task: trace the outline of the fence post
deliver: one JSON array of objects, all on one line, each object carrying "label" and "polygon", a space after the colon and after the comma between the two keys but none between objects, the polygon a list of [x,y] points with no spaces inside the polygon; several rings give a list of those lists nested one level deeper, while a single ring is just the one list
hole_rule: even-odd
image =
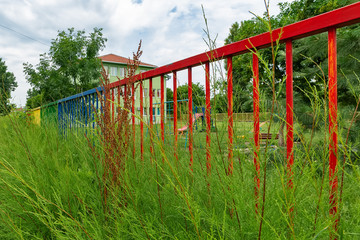
[{"label": "fence post", "polygon": [[173,74],[173,110],[174,128],[174,155],[177,161],[178,161],[177,146],[178,137],[177,124],[177,74],[175,71]]},{"label": "fence post", "polygon": [[287,158],[287,187],[289,191],[288,195],[290,208],[287,210],[289,211],[290,225],[293,226],[293,173],[292,169],[294,161],[293,144],[294,146],[293,129],[293,62],[292,45],[292,41],[288,40],[286,43],[286,124],[287,134],[286,138]]},{"label": "fence post", "polygon": [[211,131],[211,124],[210,107],[211,109],[210,102],[210,62],[205,63],[206,80],[205,84],[206,98],[206,144],[206,158],[207,174],[209,175],[211,172],[211,156],[210,152],[211,142],[211,135],[210,137]]},{"label": "fence post", "polygon": [[227,58],[227,78],[228,86],[227,90],[228,98],[228,159],[229,163],[228,168],[228,174],[232,176],[233,168],[233,88],[232,69],[233,65],[232,64],[232,58],[231,56]]},{"label": "fence post", "polygon": [[153,91],[153,80],[151,77],[149,80],[149,106],[149,123],[150,127],[149,131],[150,141],[150,148],[151,158],[154,152],[153,147]]},{"label": "fence post", "polygon": [[254,127],[254,144],[255,146],[254,155],[255,177],[254,175],[255,187],[255,211],[257,215],[258,213],[258,209],[260,185],[260,171],[259,152],[260,148],[259,143],[259,69],[258,58],[256,54],[257,53],[253,53],[253,105]]},{"label": "fence post", "polygon": [[141,80],[139,84],[140,84],[140,144],[141,158],[142,162],[144,160],[143,158],[144,146],[143,136],[144,138],[143,127],[143,120],[144,122],[143,115],[143,81]]},{"label": "fence post", "polygon": [[192,102],[192,69],[190,66],[188,69],[188,112],[188,119],[189,123],[188,127],[189,137],[189,143],[190,161],[190,170],[193,171],[192,167],[193,163],[193,135],[192,112],[192,107],[193,109]]},{"label": "fence post", "polygon": [[337,226],[338,219],[337,218],[337,208],[338,202],[337,189],[338,185],[337,172],[337,113],[337,60],[336,37],[336,30],[337,29],[333,28],[328,31],[328,60],[329,90],[329,132],[330,136],[329,147],[329,177],[330,193],[329,197],[330,207],[329,212],[332,218],[333,222],[333,228],[332,230],[336,233],[331,233],[330,238],[335,239],[336,238]]},{"label": "fence post", "polygon": [[163,145],[164,143],[164,120],[165,116],[164,99],[164,90],[165,92],[164,85],[164,75],[161,75],[160,80],[161,81],[160,85],[161,99],[161,105],[160,103],[161,111],[161,138]]},{"label": "fence post", "polygon": [[135,85],[136,84],[132,83],[132,90],[131,88],[132,94],[132,123],[133,139],[133,158],[135,158],[135,145],[136,141],[135,134]]}]

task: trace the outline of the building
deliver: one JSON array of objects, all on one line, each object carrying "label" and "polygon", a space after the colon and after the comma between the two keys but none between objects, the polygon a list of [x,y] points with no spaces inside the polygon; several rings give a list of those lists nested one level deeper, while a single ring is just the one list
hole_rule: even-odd
[{"label": "building", "polygon": [[[99,57],[102,61],[104,67],[110,78],[110,82],[114,82],[122,79],[126,76],[127,66],[129,62],[129,59],[113,54],[107,54]],[[160,76],[153,79],[153,117],[153,123],[160,123],[160,98],[161,94],[160,90],[161,82]],[[145,80],[143,83],[143,93],[144,98],[143,108],[144,118],[148,123],[149,109],[149,80]],[[140,116],[140,88],[136,86],[135,95],[135,114]],[[140,62],[138,73],[147,71],[156,68],[157,66],[148,63]],[[163,100],[166,101],[166,77],[164,80],[164,92],[165,99]],[[166,115],[166,108],[165,113]]]}]

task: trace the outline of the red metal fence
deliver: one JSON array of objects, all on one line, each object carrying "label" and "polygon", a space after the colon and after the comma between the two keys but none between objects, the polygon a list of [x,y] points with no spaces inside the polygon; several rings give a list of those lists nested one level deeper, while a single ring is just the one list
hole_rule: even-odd
[{"label": "red metal fence", "polygon": [[[256,52],[260,49],[267,48],[278,42],[286,45],[286,125],[287,179],[289,189],[293,188],[294,141],[293,110],[293,62],[292,44],[295,40],[328,31],[328,48],[329,110],[329,132],[330,136],[329,147],[329,168],[330,190],[329,196],[330,206],[329,214],[336,215],[338,203],[337,196],[337,188],[338,182],[336,169],[338,163],[337,152],[337,66],[336,29],[360,22],[360,2],[311,18],[265,33],[206,52],[136,75],[136,81],[150,80],[149,96],[150,102],[149,110],[150,120],[153,116],[152,79],[160,76],[161,80],[161,141],[164,142],[164,75],[173,73],[173,89],[174,115],[173,128],[175,141],[174,146],[177,150],[178,137],[177,126],[177,72],[188,69],[188,101],[189,151],[190,155],[189,164],[192,171],[193,160],[193,140],[192,71],[193,67],[205,65],[205,88],[206,98],[205,110],[206,132],[206,166],[208,175],[211,171],[211,156],[210,111],[211,107],[210,96],[210,62],[222,60],[227,60],[227,65],[228,127],[228,174],[231,175],[233,171],[233,143],[234,139],[233,122],[233,96],[232,57],[251,52],[253,53],[253,84],[254,146],[255,189],[256,209],[258,208],[258,201],[260,189],[260,176],[261,172],[259,158],[260,145],[259,138],[259,62]],[[140,149],[141,159],[143,159],[144,149],[144,124],[140,121]],[[141,82],[140,84],[140,119],[143,115],[143,109],[144,99]],[[129,80],[125,79],[117,82],[110,84],[113,89],[126,85]],[[132,91],[132,113],[135,114],[134,101],[134,85]],[[135,119],[133,115],[132,119],[135,144]],[[153,127],[152,121],[150,121],[150,136]],[[154,152],[152,143],[150,143],[150,151]],[[176,159],[178,153],[174,151]],[[114,91],[111,96],[114,98]]]},{"label": "red metal fence", "polygon": [[[208,174],[211,170],[210,137],[210,62],[227,59],[228,113],[228,173],[232,175],[233,163],[233,99],[232,76],[232,57],[249,52],[255,52],[260,49],[269,47],[277,41],[281,44],[286,43],[286,128],[287,168],[288,184],[291,189],[293,186],[293,177],[292,168],[294,161],[293,146],[294,148],[293,125],[293,91],[292,54],[292,42],[298,39],[328,31],[328,46],[329,70],[328,74],[329,84],[329,128],[330,138],[329,149],[330,153],[329,160],[330,196],[330,214],[335,215],[337,211],[337,177],[336,168],[338,160],[337,157],[337,68],[336,29],[360,22],[360,3],[357,3],[311,18],[262,34],[228,45],[188,58],[145,72],[137,76],[137,81],[153,78],[159,76],[163,79],[165,74],[173,73],[174,79],[173,89],[174,93],[174,113],[176,113],[177,106],[176,81],[176,73],[181,70],[188,69],[189,137],[190,169],[193,163],[192,98],[192,68],[201,65],[205,65],[206,118],[206,163]],[[256,53],[253,53],[253,86],[254,142],[255,146],[254,159],[254,165],[256,170],[255,183],[255,194],[257,200],[260,189],[260,166],[258,157],[258,153],[260,149],[259,142],[259,65]],[[162,84],[161,89],[161,133],[162,141],[164,141],[164,88]],[[174,115],[175,148],[177,144],[177,119]],[[113,87],[124,85],[127,79],[114,83]],[[143,138],[143,125],[141,125],[141,138]],[[152,100],[152,91],[150,88],[149,96]],[[141,154],[143,154],[143,145],[141,145]],[[150,102],[150,109],[152,109],[152,102]]]}]

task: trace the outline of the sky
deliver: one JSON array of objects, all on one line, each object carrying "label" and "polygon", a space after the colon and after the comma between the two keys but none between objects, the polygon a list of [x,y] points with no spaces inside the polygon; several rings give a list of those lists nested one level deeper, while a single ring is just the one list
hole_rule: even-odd
[{"label": "sky", "polygon": [[[107,38],[106,47],[99,55],[103,55],[111,53],[130,58],[137,49],[138,44],[141,39],[143,53],[141,61],[159,66],[165,65],[207,51],[207,46],[203,39],[205,35],[203,30],[205,26],[202,10],[203,5],[212,39],[216,37],[218,47],[223,46],[232,24],[236,21],[240,22],[253,17],[252,13],[262,15],[265,10],[264,0],[146,0],[0,0],[0,57],[6,63],[9,71],[14,73],[18,84],[17,90],[12,93],[12,102],[23,107],[26,103],[26,94],[30,86],[26,81],[23,71],[23,63],[38,64],[40,54],[48,52],[51,44],[52,39],[56,38],[58,32],[73,27],[77,30],[84,30],[89,34],[95,27],[103,28],[103,35]],[[276,15],[279,11],[278,2],[291,2],[291,0],[270,0],[270,15]],[[195,71],[193,80],[201,82],[201,74]],[[185,83],[184,75],[179,74],[180,84]],[[170,80],[167,87],[172,87]]]}]

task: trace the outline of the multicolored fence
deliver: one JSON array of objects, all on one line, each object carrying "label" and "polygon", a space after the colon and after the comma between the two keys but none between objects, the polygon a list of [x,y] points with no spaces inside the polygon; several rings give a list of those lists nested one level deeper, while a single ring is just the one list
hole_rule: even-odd
[{"label": "multicolored fence", "polygon": [[[193,136],[194,132],[192,83],[193,73],[193,68],[202,65],[205,70],[205,108],[206,138],[206,164],[207,172],[211,173],[211,113],[210,63],[221,60],[226,60],[227,66],[227,94],[228,99],[227,112],[227,165],[229,175],[233,173],[234,145],[234,130],[232,61],[234,56],[248,53],[253,54],[252,66],[253,70],[253,117],[249,118],[253,123],[253,142],[254,146],[253,159],[255,171],[255,194],[257,200],[260,189],[260,175],[261,171],[259,160],[260,147],[259,104],[259,60],[257,54],[258,49],[268,48],[277,43],[286,45],[286,141],[287,177],[289,189],[293,188],[294,140],[294,120],[293,85],[293,52],[292,43],[298,39],[326,32],[328,33],[328,79],[329,133],[330,137],[329,146],[329,173],[330,185],[329,200],[330,204],[329,215],[336,215],[338,207],[338,201],[337,197],[338,185],[337,169],[338,163],[338,149],[337,100],[337,40],[336,29],[355,24],[360,22],[360,2],[311,18],[262,34],[203,53],[136,75],[136,80],[139,84],[142,80],[149,80],[150,84],[149,95],[149,109],[153,109],[152,92],[152,79],[160,76],[161,82],[161,108],[160,135],[164,142],[165,124],[164,78],[165,74],[172,74],[173,80],[173,125],[174,145],[177,150],[178,134],[178,124],[177,73],[183,70],[187,71],[188,81],[188,136],[189,166],[191,170],[194,159]],[[47,117],[52,121],[56,121],[63,133],[85,127],[95,127],[94,116],[94,111],[101,111],[96,91],[102,92],[101,87],[57,101],[41,108],[41,121]],[[110,84],[112,100],[112,113],[115,114],[114,101],[118,93],[118,89],[126,84],[128,80],[124,79],[120,81]],[[144,123],[140,121],[140,155],[144,155]],[[140,89],[140,119],[144,117],[143,104],[144,98],[142,89]],[[134,115],[134,105],[131,110],[133,115],[132,123],[135,124]],[[148,115],[153,120],[153,111],[149,110]],[[153,125],[151,121],[149,127],[152,132]],[[174,155],[178,154],[176,149]]]}]

